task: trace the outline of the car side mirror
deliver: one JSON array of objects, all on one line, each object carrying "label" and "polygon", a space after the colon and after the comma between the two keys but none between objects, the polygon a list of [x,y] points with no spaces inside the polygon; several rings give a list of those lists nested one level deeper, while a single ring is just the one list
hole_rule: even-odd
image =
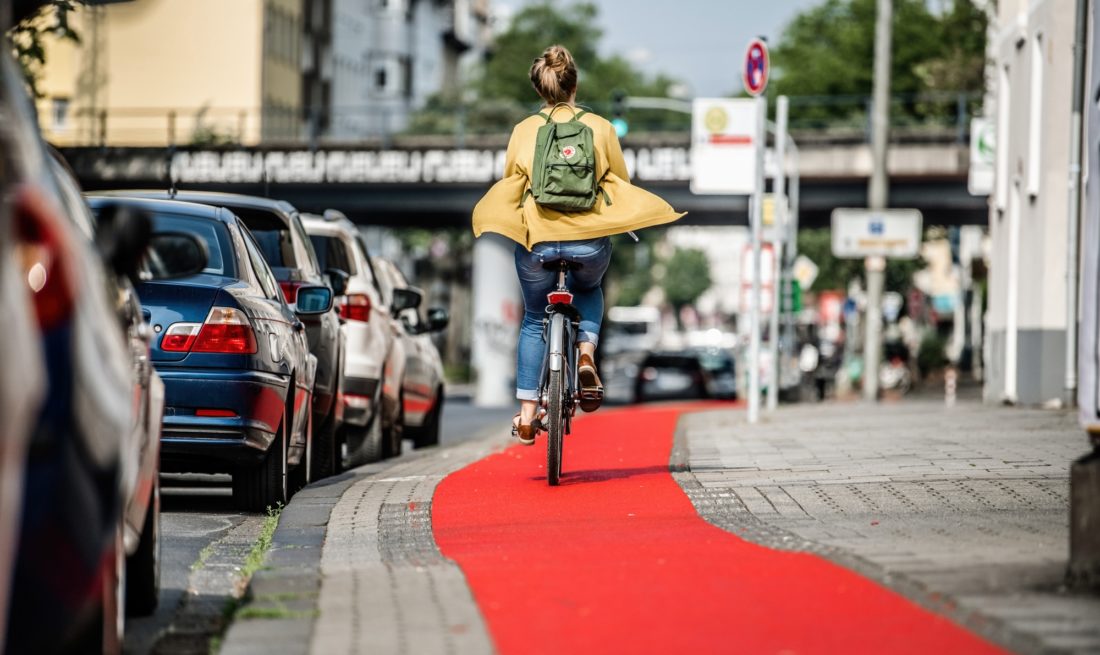
[{"label": "car side mirror", "polygon": [[412,287],[406,288],[395,288],[393,292],[393,298],[391,308],[391,312],[395,316],[408,309],[415,309],[421,304],[423,296],[421,291]]},{"label": "car side mirror", "polygon": [[148,213],[122,204],[111,203],[103,207],[99,213],[95,240],[95,244],[104,262],[119,276],[137,280],[141,269],[141,264],[152,235],[152,219]]},{"label": "car side mirror", "polygon": [[151,278],[155,280],[166,280],[198,274],[208,265],[208,254],[205,242],[192,234],[177,232],[153,233],[146,250],[145,259]]},{"label": "car side mirror", "polygon": [[326,286],[310,285],[298,288],[295,306],[295,311],[299,316],[324,314],[331,309],[333,302],[333,290]]},{"label": "car side mirror", "polygon": [[447,310],[443,308],[436,307],[428,310],[426,322],[426,328],[428,332],[439,332],[445,329],[449,323],[449,314]]},{"label": "car side mirror", "polygon": [[329,268],[324,272],[328,277],[334,296],[341,296],[346,294],[347,287],[350,276],[347,272],[337,268]]}]

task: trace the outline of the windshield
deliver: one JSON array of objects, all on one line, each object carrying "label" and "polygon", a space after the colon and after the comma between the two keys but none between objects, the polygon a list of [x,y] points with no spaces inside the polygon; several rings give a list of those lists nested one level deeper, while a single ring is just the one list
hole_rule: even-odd
[{"label": "windshield", "polygon": [[291,231],[283,218],[268,211],[232,206],[231,210],[236,214],[252,233],[265,259],[271,267],[293,268],[297,267]]},{"label": "windshield", "polygon": [[153,233],[180,232],[195,235],[205,243],[208,255],[208,266],[201,272],[214,275],[234,276],[235,272],[229,250],[229,235],[224,225],[217,221],[176,214],[153,213]]}]

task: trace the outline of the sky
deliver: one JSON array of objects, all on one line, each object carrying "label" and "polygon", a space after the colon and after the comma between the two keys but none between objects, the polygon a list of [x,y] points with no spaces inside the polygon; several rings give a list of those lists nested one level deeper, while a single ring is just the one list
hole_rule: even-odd
[{"label": "sky", "polygon": [[[663,72],[688,84],[688,96],[705,97],[726,95],[741,88],[739,73],[747,42],[755,36],[764,36],[774,45],[788,21],[801,10],[817,5],[821,0],[643,0],[590,0],[599,7],[599,18],[604,34],[601,44],[601,54],[617,53],[626,57],[640,69],[651,74]],[[492,0],[495,8],[513,12],[526,4],[528,0]],[[571,0],[562,0],[558,3],[567,7]]]}]

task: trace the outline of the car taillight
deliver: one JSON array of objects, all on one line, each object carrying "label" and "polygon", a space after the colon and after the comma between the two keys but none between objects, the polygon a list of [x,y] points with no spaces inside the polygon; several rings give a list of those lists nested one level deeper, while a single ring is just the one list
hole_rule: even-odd
[{"label": "car taillight", "polygon": [[20,269],[28,283],[39,325],[43,328],[48,329],[67,319],[72,311],[76,295],[75,284],[69,269],[69,263],[76,255],[68,244],[67,237],[58,223],[59,219],[57,211],[40,191],[32,187],[25,187],[17,193],[14,205],[15,210],[16,248]]},{"label": "car taillight", "polygon": [[297,295],[298,289],[305,284],[304,282],[286,281],[280,281],[279,285],[283,293],[285,299],[287,303],[295,303]]},{"label": "car taillight", "polygon": [[162,338],[161,347],[162,351],[175,352],[190,352],[201,328],[201,324],[195,323],[177,323],[169,326]]},{"label": "car taillight", "polygon": [[345,319],[365,322],[369,321],[372,304],[370,297],[366,294],[356,293],[351,294],[347,294],[340,306],[340,315]]},{"label": "car taillight", "polygon": [[574,297],[572,293],[567,291],[554,291],[549,293],[547,297],[549,304],[571,304]]},{"label": "car taillight", "polygon": [[190,352],[240,354],[250,354],[258,352],[254,332],[247,318],[240,310],[232,308],[214,307],[203,324],[189,323],[177,323],[170,326],[161,341],[161,349],[170,352]]}]

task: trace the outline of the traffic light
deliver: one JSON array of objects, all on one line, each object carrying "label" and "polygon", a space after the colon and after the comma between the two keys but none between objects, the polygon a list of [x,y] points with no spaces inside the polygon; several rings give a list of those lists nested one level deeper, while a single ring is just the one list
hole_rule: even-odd
[{"label": "traffic light", "polygon": [[628,133],[628,124],[625,118],[627,95],[626,91],[620,89],[616,89],[611,92],[612,108],[612,118],[611,122],[615,129],[618,137],[621,139]]},{"label": "traffic light", "polygon": [[612,104],[612,114],[614,118],[624,118],[626,108],[627,92],[621,89],[614,89],[611,94]]}]

